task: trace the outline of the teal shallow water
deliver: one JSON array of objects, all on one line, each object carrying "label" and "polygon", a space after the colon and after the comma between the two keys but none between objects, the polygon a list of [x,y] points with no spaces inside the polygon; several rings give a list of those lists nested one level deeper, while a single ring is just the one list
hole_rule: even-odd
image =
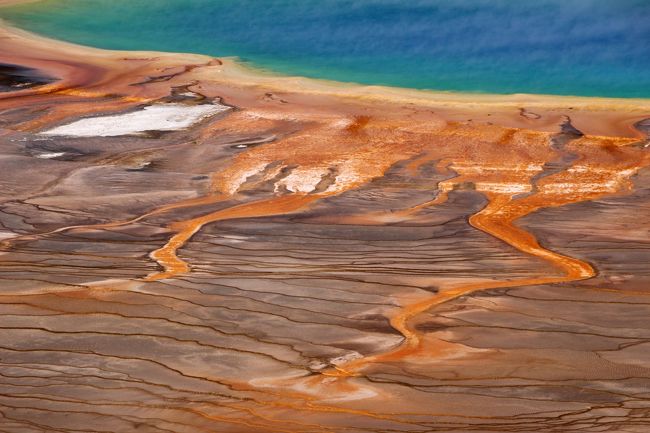
[{"label": "teal shallow water", "polygon": [[1,17],[20,27],[55,38],[103,48],[203,53],[218,56],[237,56],[255,66],[286,74],[353,82],[425,89],[494,93],[525,93],[650,98],[650,0],[548,0],[526,1],[494,0],[77,0],[47,0],[0,9]]}]

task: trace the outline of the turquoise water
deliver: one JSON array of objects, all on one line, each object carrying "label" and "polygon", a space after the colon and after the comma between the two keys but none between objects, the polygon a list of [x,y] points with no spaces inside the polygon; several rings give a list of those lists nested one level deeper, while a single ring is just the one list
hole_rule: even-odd
[{"label": "turquoise water", "polygon": [[237,56],[253,65],[281,73],[352,82],[428,89],[494,93],[537,93],[593,96],[650,97],[650,0],[325,0],[47,0],[41,2],[0,9],[0,16],[23,28],[56,38],[104,48],[204,53],[216,56]]}]

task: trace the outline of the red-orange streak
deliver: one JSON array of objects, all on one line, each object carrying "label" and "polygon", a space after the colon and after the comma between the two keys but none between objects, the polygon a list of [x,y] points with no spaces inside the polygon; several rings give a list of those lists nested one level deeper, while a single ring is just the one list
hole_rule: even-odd
[{"label": "red-orange streak", "polygon": [[301,210],[317,199],[322,198],[324,194],[292,194],[235,206],[192,219],[175,223],[169,227],[176,232],[163,247],[152,252],[150,256],[163,267],[164,271],[149,275],[145,280],[150,281],[162,279],[189,272],[190,268],[186,262],[178,257],[177,252],[188,240],[206,224],[229,219],[250,218],[285,214]]},{"label": "red-orange streak", "polygon": [[[420,334],[408,323],[411,319],[435,306],[477,291],[500,288],[516,287],[525,285],[548,284],[573,281],[590,278],[595,275],[594,269],[586,262],[551,251],[540,246],[533,235],[513,225],[514,221],[542,207],[534,202],[528,205],[512,201],[512,195],[487,193],[489,203],[485,208],[471,217],[469,221],[472,226],[505,242],[521,251],[548,261],[562,270],[565,275],[469,284],[445,291],[435,296],[406,306],[390,320],[391,326],[404,336],[404,341],[396,350],[352,361],[324,374],[335,376],[347,376],[356,375],[361,368],[371,363],[401,359],[419,351],[421,344]],[[565,204],[560,201],[556,203],[547,202],[544,207]]]}]

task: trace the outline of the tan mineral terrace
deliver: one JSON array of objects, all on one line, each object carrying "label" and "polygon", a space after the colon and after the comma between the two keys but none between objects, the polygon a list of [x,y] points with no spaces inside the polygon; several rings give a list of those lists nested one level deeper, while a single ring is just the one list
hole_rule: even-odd
[{"label": "tan mineral terrace", "polygon": [[650,100],[634,99],[443,93],[350,84],[275,75],[238,64],[236,59],[172,53],[107,51],[50,40],[3,24],[0,28],[0,63],[32,68],[56,81],[0,92],[0,432],[22,432],[314,432],[646,432],[650,426],[650,276],[647,265],[650,260],[650,186]]}]

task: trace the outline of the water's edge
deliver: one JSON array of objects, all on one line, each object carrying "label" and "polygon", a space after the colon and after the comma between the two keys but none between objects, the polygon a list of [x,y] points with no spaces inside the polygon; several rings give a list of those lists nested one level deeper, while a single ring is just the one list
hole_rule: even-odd
[{"label": "water's edge", "polygon": [[[390,84],[369,84],[362,81],[351,79],[342,80],[337,78],[332,78],[326,76],[316,76],[309,74],[292,73],[257,63],[253,60],[228,55],[224,56],[218,55],[219,58],[226,57],[236,62],[239,67],[246,69],[249,73],[265,77],[288,78],[298,78],[312,80],[321,83],[336,84],[348,87],[369,88],[383,88],[397,90],[405,89],[423,92],[430,94],[461,95],[477,97],[492,96],[508,97],[522,95],[538,95],[555,98],[597,98],[635,100],[643,100],[650,99],[644,95],[638,96],[619,95],[615,96],[609,95],[610,91],[604,91],[602,95],[596,94],[585,94],[578,91],[574,94],[559,92],[529,92],[489,91],[466,89],[425,88],[414,86],[406,86]],[[100,47],[95,44],[80,43],[69,38],[61,37],[48,33],[44,33],[6,19],[2,20],[6,26],[24,29],[28,33],[35,34],[46,39],[58,40],[67,43],[95,48],[108,51],[153,52],[170,52],[164,49],[161,51],[157,49],[134,50],[130,49]],[[0,0],[0,7],[22,3],[39,3],[45,0]],[[191,54],[214,56],[204,51],[192,51]],[[171,52],[185,53],[187,51],[177,51],[171,50]]]}]

